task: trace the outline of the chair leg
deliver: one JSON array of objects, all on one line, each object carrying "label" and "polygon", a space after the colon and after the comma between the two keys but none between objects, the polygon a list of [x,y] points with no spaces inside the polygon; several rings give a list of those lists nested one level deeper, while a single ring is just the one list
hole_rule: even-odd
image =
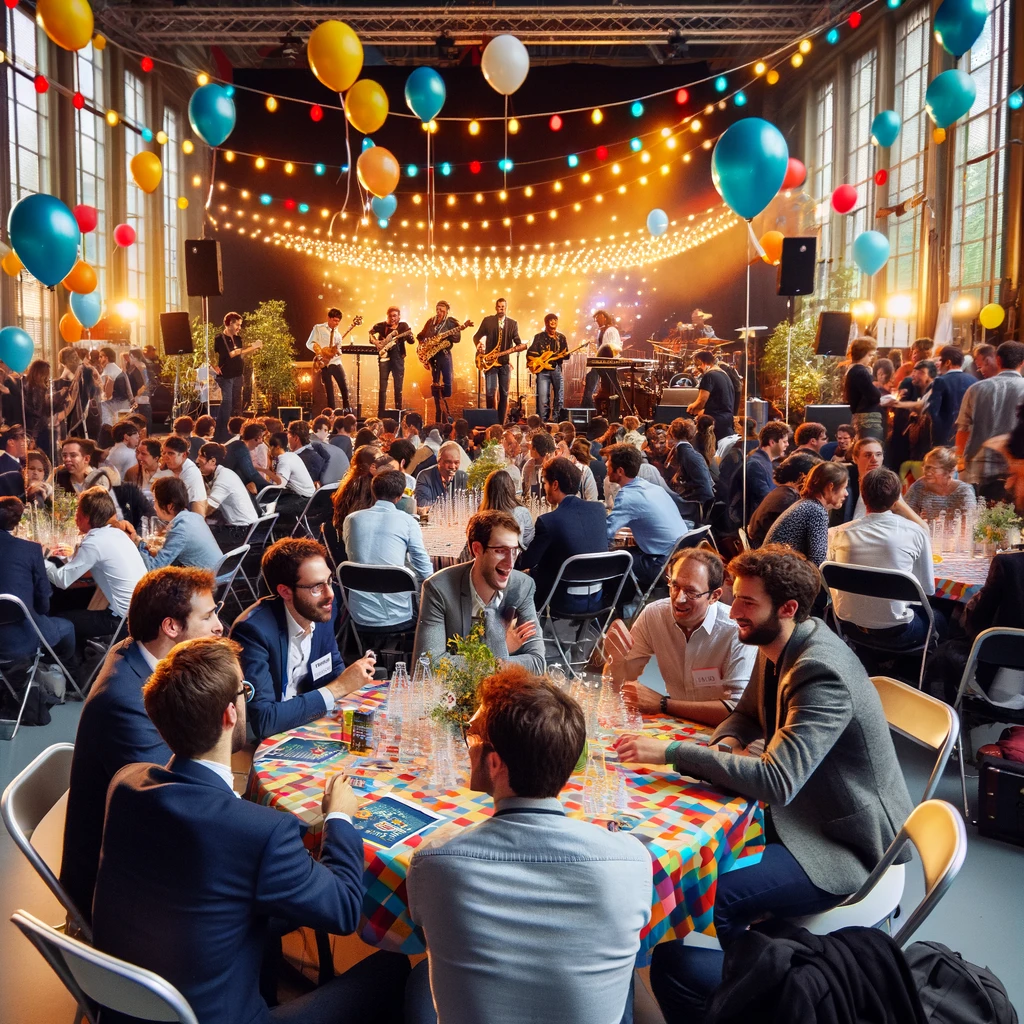
[{"label": "chair leg", "polygon": [[966,782],[964,760],[961,742],[958,738],[955,748],[958,763],[962,792],[965,822],[971,822]]},{"label": "chair leg", "polygon": [[[21,723],[29,694],[34,683],[39,662],[42,652],[38,648],[35,657],[27,673],[25,690],[20,703],[18,713],[15,721],[14,728],[9,738],[13,740],[16,735]],[[8,682],[7,684],[9,689],[16,698],[16,693]]]}]

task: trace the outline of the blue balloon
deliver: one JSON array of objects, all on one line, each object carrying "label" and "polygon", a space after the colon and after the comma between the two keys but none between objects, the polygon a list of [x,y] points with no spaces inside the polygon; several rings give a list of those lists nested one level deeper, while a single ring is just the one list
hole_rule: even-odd
[{"label": "blue balloon", "polygon": [[71,293],[70,304],[73,313],[83,327],[88,329],[94,327],[99,321],[101,317],[102,301],[98,289],[88,294]]},{"label": "blue balloon", "polygon": [[195,90],[189,101],[188,114],[193,131],[208,145],[212,147],[220,146],[231,133],[235,125],[236,115],[234,103],[226,88],[216,83],[209,83]]},{"label": "blue balloon", "polygon": [[877,231],[864,231],[854,239],[852,252],[854,260],[862,272],[870,276],[878,272],[888,260],[890,252],[890,244],[887,236]]},{"label": "blue balloon", "polygon": [[971,76],[958,69],[943,72],[933,79],[926,90],[925,105],[927,113],[937,127],[945,128],[951,125],[970,110],[976,98],[976,86]]},{"label": "blue balloon", "polygon": [[8,219],[8,230],[11,246],[29,273],[50,288],[63,280],[74,266],[78,257],[80,230],[74,216],[65,204],[54,196],[40,193],[26,196],[11,209]]},{"label": "blue balloon", "polygon": [[405,99],[410,110],[425,123],[433,119],[440,111],[446,99],[446,90],[443,79],[432,67],[417,67],[409,76],[405,85]]},{"label": "blue balloon", "polygon": [[934,17],[934,34],[936,39],[947,52],[958,58],[970,49],[983,30],[988,16],[987,0],[943,0]]},{"label": "blue balloon", "polygon": [[650,211],[647,217],[646,224],[648,231],[652,236],[657,237],[663,234],[667,231],[669,224],[669,220],[667,214],[661,208],[655,208]]},{"label": "blue balloon", "polygon": [[750,220],[764,210],[781,188],[788,166],[789,154],[785,139],[775,126],[760,118],[745,118],[732,124],[717,141],[712,158],[712,178],[716,189],[731,209],[746,220]]},{"label": "blue balloon", "polygon": [[13,372],[22,373],[27,369],[34,355],[34,344],[32,339],[22,328],[11,326],[0,330],[0,360]]},{"label": "blue balloon", "polygon": [[901,117],[895,110],[885,110],[877,114],[871,123],[871,139],[878,146],[887,148],[892,146],[899,134],[902,122]]},{"label": "blue balloon", "polygon": [[375,215],[381,220],[387,220],[391,218],[397,209],[397,199],[393,194],[385,197],[374,197],[371,201],[371,207]]},{"label": "blue balloon", "polygon": [[[365,151],[375,146],[374,141],[368,136],[363,138],[361,145],[361,150]],[[343,169],[347,170],[347,167]]]}]

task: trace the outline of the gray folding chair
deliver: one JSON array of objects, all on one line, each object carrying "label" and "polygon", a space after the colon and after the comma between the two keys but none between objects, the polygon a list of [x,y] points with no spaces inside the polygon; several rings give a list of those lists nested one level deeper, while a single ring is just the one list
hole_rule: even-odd
[{"label": "gray folding chair", "polygon": [[[400,646],[394,649],[411,659],[416,622],[416,599],[419,589],[414,573],[406,566],[387,566],[369,565],[347,561],[338,566],[337,577],[348,625],[360,655],[367,647],[375,649],[382,639],[391,636],[400,636]],[[373,594],[412,594],[413,614],[410,623],[400,623],[390,627],[370,627],[362,625],[357,626],[350,607],[349,594],[351,590]]]},{"label": "gray folding chair", "polygon": [[304,533],[312,539],[316,540],[320,532],[320,524],[326,519],[331,517],[333,513],[333,492],[338,488],[338,483],[324,484],[314,491],[302,512],[299,516],[290,535],[294,537]]},{"label": "gray folding chair", "polygon": [[269,485],[258,492],[256,498],[257,502],[264,516],[268,513],[276,511],[276,507],[277,501],[284,492],[284,486],[278,485]]},{"label": "gray folding chair", "polygon": [[113,646],[123,638],[127,614],[121,617],[115,630],[108,637],[101,637],[91,638],[86,641],[86,649],[97,651],[98,657],[95,666],[89,676],[83,689],[87,693],[101,670]]},{"label": "gray folding chair", "polygon": [[[213,568],[215,580],[214,598],[216,602],[219,615],[232,591],[234,581],[241,567],[243,560],[250,549],[247,544],[223,554],[221,558]],[[242,611],[241,602],[236,598],[236,602]]]},{"label": "gray folding chair", "polygon": [[[666,586],[665,579],[666,570],[678,553],[685,548],[694,548],[707,544],[717,550],[710,525],[705,525],[691,530],[678,538],[659,570],[655,575],[647,589],[643,592],[630,620],[630,625],[634,622],[651,598],[656,588]],[[639,593],[641,589],[631,568],[630,577]]]},{"label": "gray folding chair", "polygon": [[47,925],[24,911],[16,911],[11,920],[36,948],[76,999],[90,1022],[95,1022],[98,1008],[105,1008],[132,1017],[153,1021],[199,1024],[198,1020],[185,998],[177,989],[154,972],[138,967],[98,950]]},{"label": "gray folding chair", "polygon": [[[249,549],[249,554],[261,558],[263,550],[271,542],[274,526],[278,517],[276,512],[270,512],[263,515],[254,522],[243,542]],[[258,591],[246,571],[244,559],[239,565],[238,572],[249,591],[254,601],[259,599]],[[256,573],[258,583],[260,574]]]},{"label": "gray folding chair", "polygon": [[41,822],[69,789],[74,746],[70,743],[53,744],[42,752],[8,784],[0,800],[0,815],[15,844],[66,911],[72,929],[91,942],[91,930],[76,906],[61,885],[56,875],[32,843],[32,837]]}]

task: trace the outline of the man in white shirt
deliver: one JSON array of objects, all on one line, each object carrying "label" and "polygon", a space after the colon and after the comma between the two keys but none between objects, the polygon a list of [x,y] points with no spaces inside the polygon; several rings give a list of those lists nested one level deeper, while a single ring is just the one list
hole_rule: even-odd
[{"label": "man in white shirt", "polygon": [[[371,490],[375,505],[350,513],[345,518],[343,526],[344,547],[350,561],[365,564],[405,566],[413,570],[419,588],[432,572],[431,562],[423,543],[421,529],[416,519],[396,507],[406,491],[406,475],[397,469],[377,473],[372,479]],[[349,608],[357,626],[365,626],[375,629],[392,628],[395,632],[415,627],[413,594],[372,594],[352,590],[348,595]]]},{"label": "man in white shirt", "polygon": [[[621,619],[614,622],[607,634],[606,645],[616,683],[625,686],[628,699],[633,699],[642,714],[665,714],[718,726],[733,710],[749,680],[756,658],[756,649],[740,642],[737,624],[730,619],[729,607],[721,602],[725,566],[717,553],[700,549],[684,549],[668,568],[670,597],[647,605],[630,629]],[[653,655],[668,692],[665,696],[639,682],[638,678]]]},{"label": "man in white shirt", "polygon": [[278,499],[276,509],[281,518],[279,522],[284,524],[290,521],[294,523],[302,513],[316,488],[312,478],[303,461],[297,453],[290,450],[288,435],[283,431],[271,436],[269,443],[273,470],[268,470],[267,475],[275,485],[283,486],[285,490]]},{"label": "man in white shirt", "polygon": [[63,590],[68,588],[86,573],[90,571],[98,589],[88,609],[71,609],[54,613],[71,621],[75,628],[77,646],[80,652],[88,638],[111,635],[127,612],[135,586],[146,573],[146,567],[134,543],[121,529],[110,524],[115,515],[115,506],[112,496],[100,486],[83,490],[79,498],[74,521],[83,538],[71,559],[61,567],[47,560],[46,571],[51,584]]},{"label": "man in white shirt", "polygon": [[[925,595],[934,595],[934,567],[928,532],[918,524],[894,514],[893,508],[899,499],[901,490],[898,476],[889,469],[880,468],[869,471],[861,481],[860,488],[867,512],[863,517],[829,530],[828,560],[849,564],[897,569],[912,573],[918,580]],[[925,610],[901,601],[855,595],[833,590],[832,595],[836,615],[870,635],[872,643],[880,643],[895,650],[914,646],[924,641],[928,625]]]},{"label": "man in white shirt", "polygon": [[153,481],[163,476],[172,475],[182,480],[186,487],[190,503],[189,510],[203,516],[206,514],[206,490],[202,475],[195,463],[189,457],[190,447],[189,442],[179,435],[174,434],[169,436],[163,441],[161,453],[161,462],[164,468],[153,476]]},{"label": "man in white shirt", "polygon": [[101,410],[101,422],[106,425],[114,426],[121,414],[129,410],[131,394],[128,378],[117,365],[115,351],[112,347],[106,346],[99,350],[99,362],[101,370],[101,380],[103,391],[103,399],[100,404]]},{"label": "man in white shirt", "polygon": [[102,465],[114,467],[123,482],[129,469],[137,465],[136,451],[141,439],[141,435],[138,425],[126,420],[115,425],[112,432],[113,446],[108,453]]},{"label": "man in white shirt", "polygon": [[[316,353],[314,346],[324,349],[340,346],[342,334],[339,328],[343,313],[339,309],[332,307],[327,312],[327,318],[325,323],[314,325],[306,344],[307,350]],[[334,382],[338,383],[345,412],[349,411],[350,406],[347,382],[340,353],[331,357],[321,371],[321,377],[327,396],[327,404],[331,409],[335,407]]]},{"label": "man in white shirt", "polygon": [[242,544],[258,517],[250,495],[238,475],[223,465],[226,455],[225,446],[209,441],[200,448],[197,458],[197,465],[209,490],[207,496],[207,522],[222,551],[230,551]]},{"label": "man in white shirt", "polygon": [[[595,311],[594,317],[598,330],[596,341],[597,355],[603,357],[620,357],[622,349],[621,337],[612,317],[604,309]],[[594,396],[602,375],[605,375],[610,394],[619,394],[617,372],[613,370],[601,370],[594,368],[587,372],[581,406],[593,408]]]}]

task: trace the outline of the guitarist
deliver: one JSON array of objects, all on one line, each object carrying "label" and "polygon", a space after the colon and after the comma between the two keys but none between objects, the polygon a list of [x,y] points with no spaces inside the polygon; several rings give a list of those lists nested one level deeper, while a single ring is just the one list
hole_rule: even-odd
[{"label": "guitarist", "polygon": [[552,365],[551,369],[543,370],[536,374],[537,402],[537,413],[544,422],[556,420],[559,412],[563,407],[563,382],[562,361],[569,355],[566,337],[557,330],[558,316],[554,313],[548,313],[544,319],[545,330],[535,335],[527,351],[527,362],[530,363],[531,357],[536,357],[548,352],[555,353],[549,360]]},{"label": "guitarist", "polygon": [[[483,319],[473,338],[478,352],[489,354],[496,350],[509,350],[520,344],[520,340],[517,322],[506,316],[507,302],[505,298],[498,298],[495,304],[496,314]],[[496,392],[497,398],[498,422],[504,424],[506,418],[510,380],[509,356],[501,355],[493,369],[485,371],[484,376],[487,409],[494,409]]]},{"label": "guitarist", "polygon": [[[437,422],[451,421],[451,416],[443,416],[442,399],[447,410],[447,399],[452,396],[453,364],[451,347],[438,353],[430,359],[430,365],[432,381],[431,390],[435,406],[435,418]],[[416,339],[422,342],[435,335],[453,330],[458,332],[451,336],[450,342],[451,346],[461,340],[460,324],[450,314],[450,307],[448,301],[440,300],[435,305],[435,316],[427,321]]]},{"label": "guitarist", "polygon": [[327,407],[335,409],[334,382],[338,382],[345,414],[350,411],[350,405],[347,381],[338,347],[341,335],[339,329],[342,313],[339,309],[332,307],[327,312],[327,322],[314,325],[306,344],[307,349],[316,353],[315,345],[325,350],[330,349],[334,350],[327,364],[321,370],[321,379],[325,388],[327,399]]},{"label": "guitarist", "polygon": [[[394,408],[401,414],[406,352],[404,338],[398,338],[388,351],[378,354],[379,378],[378,417],[383,419],[386,407],[387,383],[390,375],[393,381],[394,399]],[[390,306],[387,311],[386,320],[375,324],[370,331],[371,336],[379,345],[387,340],[390,335],[411,333],[411,327],[400,318],[400,307]]]}]

